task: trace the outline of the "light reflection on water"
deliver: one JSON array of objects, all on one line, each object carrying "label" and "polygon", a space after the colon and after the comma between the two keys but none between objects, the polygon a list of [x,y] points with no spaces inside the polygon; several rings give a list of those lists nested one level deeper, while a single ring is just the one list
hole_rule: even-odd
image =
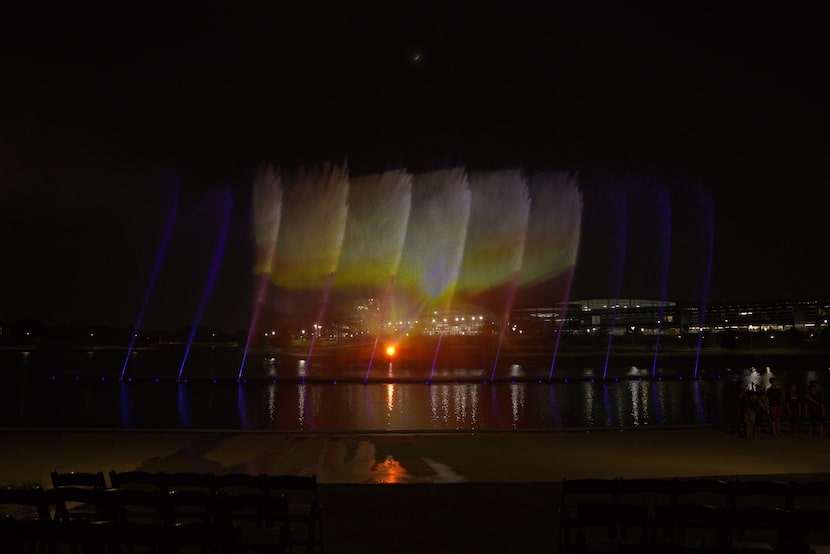
[{"label": "light reflection on water", "polygon": [[658,382],[652,382],[652,399],[654,407],[655,419],[655,424],[660,425],[664,424],[663,413],[663,407],[665,403],[664,394],[663,396],[664,387],[658,387]]},{"label": "light reflection on water", "polygon": [[525,383],[511,383],[510,386],[511,401],[512,421],[512,428],[519,428],[519,418],[525,409]]},{"label": "light reflection on water", "polygon": [[72,382],[67,384],[49,383],[22,402],[4,402],[0,414],[0,424],[7,426],[62,426],[77,427],[270,429],[294,431],[363,430],[449,430],[534,429],[576,427],[632,427],[670,424],[707,425],[724,419],[725,382],[664,382],[624,381],[617,383],[588,382],[547,384],[520,382],[488,385],[472,383],[413,384],[372,383],[368,384],[284,383],[154,383]]},{"label": "light reflection on water", "polygon": [[[137,380],[129,383],[76,373],[75,367],[67,366],[54,381],[49,373],[34,376],[26,373],[31,356],[27,353],[14,353],[22,363],[0,375],[0,426],[46,426],[128,428],[257,429],[295,431],[329,431],[370,430],[387,431],[485,430],[614,427],[649,427],[669,425],[721,425],[735,421],[734,401],[740,384],[765,388],[774,374],[785,384],[795,382],[803,393],[809,380],[827,378],[827,371],[805,370],[788,373],[765,367],[723,372],[723,378],[710,377],[703,380],[673,378],[651,381],[636,367],[624,368],[615,379],[590,381],[593,370],[586,368],[569,382],[541,383],[528,378],[527,368],[515,365],[504,368],[516,381],[486,384],[482,381],[426,383],[422,381],[376,383],[307,381],[303,383],[262,380],[241,385],[207,379],[178,384],[167,381]],[[100,352],[91,356],[85,352],[79,355],[77,368],[100,363]],[[263,360],[263,371],[269,377],[279,373],[279,363],[271,357]],[[298,374],[305,374],[305,363],[295,363]],[[464,375],[478,376],[478,370],[466,369]]]},{"label": "light reflection on water", "polygon": [[455,411],[456,421],[461,422],[466,421],[466,401],[467,395],[463,385],[454,388],[455,396],[454,394],[455,407]]},{"label": "light reflection on water", "polygon": [[593,409],[594,397],[594,388],[593,383],[585,382],[582,386],[584,390],[585,408],[585,425],[590,426],[594,425]]},{"label": "light reflection on water", "polygon": [[386,384],[387,402],[387,428],[391,428],[393,419],[393,413],[395,401],[395,384]]},{"label": "light reflection on water", "polygon": [[276,409],[276,391],[275,387],[268,388],[267,397],[267,408],[268,420],[272,423],[274,420]]},{"label": "light reflection on water", "polygon": [[297,412],[298,416],[297,418],[298,430],[304,429],[305,413],[305,400],[306,384],[297,384],[296,387],[298,392],[297,407]]},{"label": "light reflection on water", "polygon": [[639,425],[640,414],[639,389],[639,383],[633,381],[629,381],[628,384],[629,392],[631,396],[632,407],[631,410],[631,415],[635,426]]}]

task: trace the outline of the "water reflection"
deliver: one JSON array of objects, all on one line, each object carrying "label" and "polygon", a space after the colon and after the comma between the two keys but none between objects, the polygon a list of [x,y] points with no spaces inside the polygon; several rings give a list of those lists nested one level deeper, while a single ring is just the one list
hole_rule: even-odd
[{"label": "water reflection", "polygon": [[647,383],[642,381],[637,382],[640,395],[640,403],[642,407],[642,421],[637,422],[644,425],[649,423],[650,419],[650,414],[648,396],[648,388]]},{"label": "water reflection", "polygon": [[664,422],[663,410],[664,400],[664,388],[662,382],[652,382],[652,399],[654,407],[655,421],[657,425],[662,425]]},{"label": "water reflection", "polygon": [[387,410],[386,419],[386,427],[390,430],[393,426],[393,413],[395,405],[395,384],[386,384],[386,406]]},{"label": "water reflection", "polygon": [[393,484],[403,482],[407,482],[410,480],[407,472],[400,463],[392,455],[388,455],[382,462],[376,462],[371,470],[375,475],[373,481],[377,483],[382,483]]},{"label": "water reflection", "polygon": [[584,417],[586,426],[592,426],[594,423],[593,409],[594,399],[594,389],[593,384],[589,382],[586,382],[581,385],[584,391],[585,407],[585,415]]},{"label": "water reflection", "polygon": [[268,422],[272,424],[275,420],[276,412],[276,392],[277,384],[269,384],[266,389],[267,401],[266,399],[267,408]]},{"label": "water reflection", "polygon": [[697,423],[701,424],[705,422],[704,395],[701,390],[701,385],[699,381],[695,381],[693,384],[693,396],[695,400],[695,404],[697,408]]},{"label": "water reflection", "polygon": [[316,387],[304,388],[304,395],[311,397],[307,399],[303,398],[310,406],[310,410],[307,410],[308,414],[308,420],[307,425],[313,430],[315,421],[320,419],[321,410],[325,403],[322,397],[324,391],[331,392],[331,387],[327,387],[315,386]]},{"label": "water reflection", "polygon": [[119,388],[120,402],[119,402],[121,417],[122,427],[129,428],[133,428],[135,425],[133,418],[131,391],[130,387],[124,383],[120,383]]},{"label": "water reflection", "polygon": [[688,395],[684,394],[688,391],[688,387],[683,387],[677,382],[663,382],[663,387],[666,388],[671,387],[673,390],[671,395],[666,395],[666,401],[670,408],[671,418],[671,422],[675,424],[681,421],[681,400],[687,400],[687,398],[680,398]]},{"label": "water reflection", "polygon": [[[243,385],[204,381],[177,384],[147,380],[124,382],[81,374],[76,382],[76,373],[57,374],[53,382],[51,372],[39,377],[23,366],[0,383],[0,424],[7,426],[49,426],[135,428],[262,429],[296,431],[408,431],[569,428],[582,427],[629,427],[675,425],[720,425],[733,423],[736,417],[735,398],[740,384],[752,383],[764,388],[774,373],[784,384],[795,383],[803,392],[809,380],[828,376],[827,371],[776,372],[744,370],[727,379],[688,380],[666,379],[659,381],[635,379],[592,383],[587,380],[541,384],[525,381],[485,384],[480,382],[448,383],[325,383],[319,382],[295,383],[249,382]],[[16,361],[27,357],[15,353]],[[83,360],[87,353],[80,353],[78,360]]]},{"label": "water reflection", "polygon": [[548,386],[550,412],[552,420],[552,427],[562,427],[562,419],[556,399],[555,394],[555,388],[553,384]]},{"label": "water reflection", "polygon": [[511,383],[510,387],[511,399],[512,423],[513,428],[519,428],[519,415],[524,410],[525,402],[525,391],[526,383]]},{"label": "water reflection", "polygon": [[466,394],[465,385],[454,388],[455,418],[457,423],[461,424],[466,422]]},{"label": "water reflection", "polygon": [[449,392],[445,386],[435,385],[430,386],[430,395],[433,418],[432,419],[433,424],[437,427],[443,422],[443,425],[447,423],[449,416],[449,401],[448,396]]},{"label": "water reflection", "polygon": [[641,424],[640,417],[640,410],[639,383],[635,381],[629,381],[628,386],[632,404],[631,413],[634,425],[637,426]]},{"label": "water reflection", "polygon": [[603,404],[605,411],[605,422],[606,426],[610,426],[614,427],[618,425],[617,424],[614,418],[614,413],[611,405],[611,401],[607,385],[604,382],[602,385],[602,396]]},{"label": "water reflection", "polygon": [[494,426],[497,428],[504,428],[505,424],[503,423],[501,415],[501,411],[499,405],[497,392],[495,387],[491,386],[489,390],[490,396],[490,400],[491,412],[494,423],[495,422]]},{"label": "water reflection", "polygon": [[247,400],[246,402],[245,387],[239,383],[237,386],[237,407],[241,428],[251,428],[251,422],[248,417]]},{"label": "water reflection", "polygon": [[189,407],[189,396],[186,385],[184,383],[180,383],[176,385],[177,387],[177,398],[178,400],[177,405],[178,409],[180,426],[185,429],[189,429],[193,427]]},{"label": "water reflection", "polygon": [[305,397],[306,393],[306,384],[296,384],[297,394],[297,421],[299,430],[303,430],[305,423],[305,409],[306,401]]},{"label": "water reflection", "polygon": [[387,384],[386,388],[387,394],[387,410],[390,415],[394,408],[394,400],[395,384]]}]

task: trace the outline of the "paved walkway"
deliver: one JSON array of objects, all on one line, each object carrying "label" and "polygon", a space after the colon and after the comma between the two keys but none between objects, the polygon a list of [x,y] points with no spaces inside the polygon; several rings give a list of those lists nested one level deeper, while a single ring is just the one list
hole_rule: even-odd
[{"label": "paved walkway", "polygon": [[506,483],[559,482],[564,477],[681,477],[723,475],[762,475],[830,472],[830,439],[763,436],[750,442],[721,431],[702,429],[681,430],[565,432],[514,432],[344,435],[285,434],[256,432],[154,432],[25,430],[0,430],[0,483],[35,481],[48,483],[50,471],[175,470],[316,474],[321,483],[355,484],[378,483]]},{"label": "paved walkway", "polygon": [[[830,439],[765,436],[751,442],[714,429],[567,432],[510,432],[354,435],[298,435],[273,433],[211,432],[143,432],[28,430],[0,430],[0,484],[41,483],[48,486],[50,471],[145,470],[317,474],[325,510],[325,533],[329,552],[555,552],[559,484],[562,478],[601,477],[777,476],[830,479]],[[402,483],[408,486],[384,486],[379,483]]]}]

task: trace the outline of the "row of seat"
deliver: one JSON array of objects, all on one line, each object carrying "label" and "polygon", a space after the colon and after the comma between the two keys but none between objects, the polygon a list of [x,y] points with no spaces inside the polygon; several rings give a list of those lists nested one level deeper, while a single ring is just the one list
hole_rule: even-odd
[{"label": "row of seat", "polygon": [[122,471],[110,470],[109,481],[103,472],[51,472],[51,482],[53,487],[68,486],[80,486],[104,488],[125,488],[158,490],[162,491],[195,490],[214,493],[229,492],[255,492],[289,494],[293,492],[309,493],[316,496],[317,490],[316,476],[278,475],[237,473],[217,474],[209,472],[173,472],[136,470],[130,471]]},{"label": "row of seat", "polygon": [[717,478],[663,479],[658,478],[634,479],[617,478],[613,479],[562,479],[562,502],[579,497],[591,496],[604,502],[621,503],[628,501],[645,501],[667,505],[682,503],[703,503],[718,506],[733,506],[742,505],[775,507],[785,509],[824,507],[830,506],[830,481],[816,481],[808,482],[759,479],[721,479]]},{"label": "row of seat", "polygon": [[286,552],[284,545],[272,542],[255,545],[244,542],[241,530],[235,527],[195,524],[172,526],[150,525],[107,521],[18,519],[11,517],[0,518],[0,543],[4,552],[26,554],[115,554],[138,553],[173,554],[187,553],[218,554],[242,554],[254,548],[262,552]]},{"label": "row of seat", "polygon": [[766,480],[708,479],[624,479],[563,479],[560,512],[559,552],[757,552],[761,551],[806,552],[811,542],[830,539],[823,536],[830,513],[830,482],[801,483]]},{"label": "row of seat", "polygon": [[[182,473],[145,472],[141,471],[119,472],[111,471],[109,484],[103,473],[51,473],[52,488],[0,488],[0,505],[28,506],[32,511],[30,521],[20,521],[19,511],[13,520],[6,521],[7,530],[23,537],[41,534],[40,543],[47,544],[65,536],[71,537],[83,532],[87,541],[113,542],[111,537],[143,536],[141,539],[175,545],[185,540],[201,540],[199,533],[184,531],[183,527],[206,527],[205,536],[218,535],[208,542],[225,551],[246,551],[256,547],[270,551],[289,551],[296,546],[303,546],[308,552],[323,551],[321,512],[315,476]],[[143,525],[146,535],[139,530]]]}]

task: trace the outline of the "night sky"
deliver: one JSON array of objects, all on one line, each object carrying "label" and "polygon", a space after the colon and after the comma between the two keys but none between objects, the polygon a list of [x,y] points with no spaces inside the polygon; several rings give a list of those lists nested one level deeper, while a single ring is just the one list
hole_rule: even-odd
[{"label": "night sky", "polygon": [[[0,242],[2,249],[0,324],[31,317],[53,325],[131,325],[142,302],[172,205],[175,182],[181,182],[178,220],[144,327],[171,329],[192,321],[215,249],[221,200],[231,194],[233,210],[226,247],[203,323],[230,331],[247,328],[252,293],[250,216],[251,180],[263,159],[288,169],[328,161],[345,162],[356,175],[403,167],[417,172],[459,165],[475,170],[513,168],[578,171],[584,196],[582,240],[571,296],[660,298],[661,210],[644,190],[657,183],[670,193],[671,248],[667,298],[682,301],[742,302],[830,297],[827,284],[828,132],[830,128],[827,19],[821,12],[769,3],[582,4],[581,8],[548,7],[542,12],[505,5],[491,11],[446,6],[434,13],[417,3],[387,13],[247,6],[209,2],[121,4],[117,7],[4,7],[0,23]],[[619,269],[621,224],[615,198],[624,192],[629,204],[625,265]],[[713,250],[707,249],[706,205],[713,209]],[[703,285],[711,255],[711,285]]]}]

